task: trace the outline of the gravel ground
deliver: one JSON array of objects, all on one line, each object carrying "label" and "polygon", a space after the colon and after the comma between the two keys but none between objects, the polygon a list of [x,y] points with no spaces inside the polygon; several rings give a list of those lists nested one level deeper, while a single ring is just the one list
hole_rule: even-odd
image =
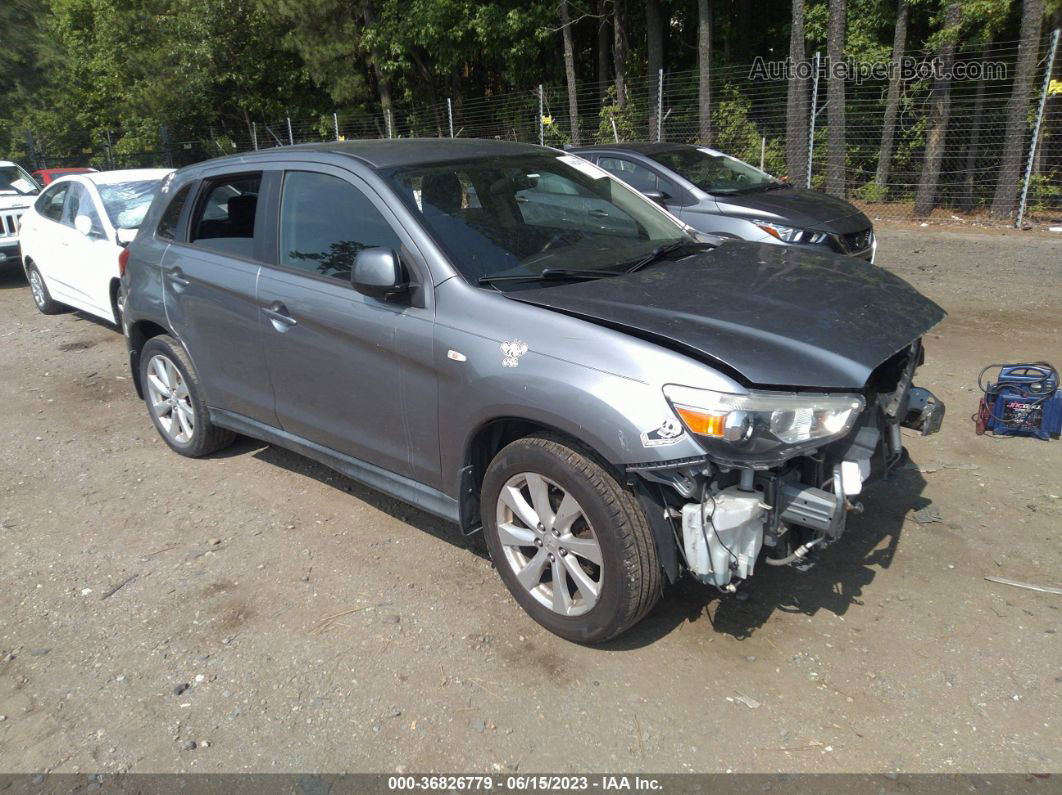
[{"label": "gravel ground", "polygon": [[[0,769],[8,772],[349,771],[914,771],[1062,771],[1060,597],[986,582],[986,574],[1061,586],[1062,442],[975,437],[971,422],[978,370],[986,363],[1044,357],[1062,365],[1060,240],[1031,233],[977,233],[888,226],[881,230],[880,261],[946,307],[952,316],[927,339],[928,361],[918,380],[946,400],[950,412],[941,435],[906,439],[915,466],[865,494],[866,511],[811,572],[760,571],[735,599],[690,586],[672,588],[647,620],[619,640],[595,649],[573,645],[540,630],[511,600],[480,548],[440,521],[381,496],[292,453],[246,439],[207,461],[178,458],[158,438],[128,379],[123,339],[113,329],[76,312],[49,318],[36,313],[23,277],[8,265],[0,275],[0,392],[4,453],[0,460]],[[919,525],[910,514],[932,502],[942,521]]]}]

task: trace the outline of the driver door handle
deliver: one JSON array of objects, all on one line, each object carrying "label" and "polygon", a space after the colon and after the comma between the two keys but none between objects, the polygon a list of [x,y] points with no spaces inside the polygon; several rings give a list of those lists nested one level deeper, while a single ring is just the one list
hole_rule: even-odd
[{"label": "driver door handle", "polygon": [[278,331],[285,330],[285,327],[290,327],[296,325],[297,321],[288,311],[285,305],[279,301],[275,301],[267,307],[263,307],[262,311],[270,320]]}]

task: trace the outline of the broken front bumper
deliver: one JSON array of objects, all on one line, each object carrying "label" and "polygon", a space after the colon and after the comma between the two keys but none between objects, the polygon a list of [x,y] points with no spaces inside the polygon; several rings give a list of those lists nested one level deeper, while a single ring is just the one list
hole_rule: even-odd
[{"label": "broken front bumper", "polygon": [[683,549],[688,569],[698,580],[728,590],[734,590],[733,580],[745,579],[753,574],[763,546],[770,548],[765,561],[774,565],[800,564],[815,546],[828,544],[843,535],[849,512],[863,510],[853,499],[861,493],[865,482],[884,476],[904,458],[899,427],[913,428],[926,435],[939,431],[945,411],[944,403],[927,390],[911,386],[897,406],[891,422],[883,410],[848,437],[824,449],[821,455],[767,471],[742,470],[740,483],[707,494],[701,503],[687,503],[681,509]]}]

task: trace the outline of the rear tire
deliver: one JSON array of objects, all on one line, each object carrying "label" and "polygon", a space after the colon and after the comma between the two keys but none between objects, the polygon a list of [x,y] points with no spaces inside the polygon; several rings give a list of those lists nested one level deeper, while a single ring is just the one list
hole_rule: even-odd
[{"label": "rear tire", "polygon": [[505,585],[528,614],[549,631],[574,642],[597,643],[616,637],[642,619],[658,601],[662,590],[662,572],[650,526],[633,493],[592,457],[551,436],[531,436],[512,443],[499,452],[486,471],[481,494],[482,516],[486,545]]},{"label": "rear tire", "polygon": [[123,334],[125,333],[124,322],[124,315],[126,300],[125,293],[123,285],[119,282],[117,286],[114,288],[112,300],[112,309],[117,327]]},{"label": "rear tire", "polygon": [[32,297],[37,308],[43,315],[54,315],[64,312],[66,307],[52,299],[43,277],[35,264],[31,262],[26,265],[27,279],[30,285]]},{"label": "rear tire", "polygon": [[148,340],[140,354],[140,377],[146,405],[153,423],[168,446],[181,455],[196,458],[211,454],[231,444],[235,437],[233,432],[216,426],[210,420],[197,373],[182,345],[169,335],[159,335]]}]

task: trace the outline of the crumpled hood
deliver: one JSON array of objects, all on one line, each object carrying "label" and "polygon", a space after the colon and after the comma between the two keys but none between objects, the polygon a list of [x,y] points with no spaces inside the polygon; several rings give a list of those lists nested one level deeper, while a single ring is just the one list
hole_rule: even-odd
[{"label": "crumpled hood", "polygon": [[864,230],[871,227],[871,221],[854,206],[843,200],[820,192],[793,187],[733,196],[718,195],[714,197],[721,213],[728,216],[774,220],[794,226],[837,234],[847,234]]},{"label": "crumpled hood", "polygon": [[881,268],[850,258],[755,243],[735,242],[673,262],[660,263],[633,274],[505,293],[507,297],[584,318],[637,335],[664,341],[701,359],[718,362],[751,385],[820,389],[861,389],[877,366],[925,333],[947,316],[943,309],[898,277]]}]

